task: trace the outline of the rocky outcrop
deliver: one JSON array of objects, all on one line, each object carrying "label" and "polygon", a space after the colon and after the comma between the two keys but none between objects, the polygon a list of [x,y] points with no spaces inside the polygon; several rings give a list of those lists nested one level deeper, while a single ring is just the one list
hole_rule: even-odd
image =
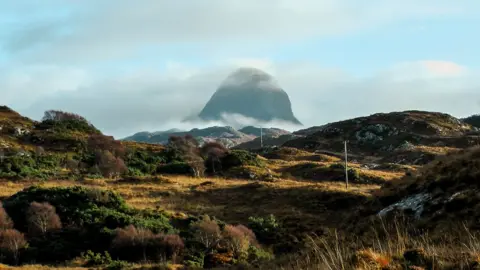
[{"label": "rocky outcrop", "polygon": [[199,119],[209,121],[225,121],[223,114],[238,114],[261,121],[266,121],[279,120],[299,125],[301,124],[293,114],[292,107],[288,94],[277,84],[272,76],[260,70],[252,68],[241,68],[230,75],[219,87],[200,113]]}]

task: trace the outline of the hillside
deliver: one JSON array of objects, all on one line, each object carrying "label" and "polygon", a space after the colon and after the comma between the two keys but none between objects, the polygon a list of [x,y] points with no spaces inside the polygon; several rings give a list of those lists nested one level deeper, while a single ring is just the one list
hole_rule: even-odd
[{"label": "hillside", "polygon": [[479,129],[480,129],[480,116],[478,113],[477,115],[473,115],[462,119],[462,121],[475,127]]},{"label": "hillside", "polygon": [[472,146],[480,143],[480,133],[478,129],[447,114],[418,111],[406,111],[404,112],[382,113],[328,124],[323,126],[301,130],[293,133],[303,137],[286,142],[284,146],[293,147],[310,151],[321,150],[326,150],[334,152],[343,152],[344,146],[342,141],[347,140],[350,152],[354,155],[360,155],[364,157],[375,157],[378,163],[385,162],[416,165],[430,162],[437,156],[446,152]]},{"label": "hillside", "polygon": [[[180,131],[172,130],[160,132],[155,132],[151,133],[145,132],[138,133],[126,138],[122,139],[124,141],[133,141],[160,144],[167,144],[170,136],[182,136],[190,134],[202,143],[207,142],[218,141],[228,147],[233,147],[251,141],[260,136],[260,129],[252,126],[248,126],[238,130],[228,126],[223,127],[215,126],[201,129],[195,128],[188,131]],[[286,134],[291,134],[288,131],[276,128],[264,128],[262,132],[265,138],[274,138]]]},{"label": "hillside", "polygon": [[444,156],[422,168],[415,173],[393,181],[378,191],[380,201],[384,207],[378,214],[387,215],[395,211],[411,216],[418,222],[431,229],[441,230],[446,228],[434,228],[461,222],[469,228],[476,228],[479,217],[480,199],[477,194],[480,177],[480,147],[478,146]]},{"label": "hillside", "polygon": [[[50,110],[41,122],[32,121],[7,108],[2,108],[0,115],[2,148],[4,152],[0,164],[0,240],[15,236],[25,240],[20,250],[0,244],[0,263],[10,264],[35,262],[39,264],[77,267],[81,269],[184,269],[202,269],[341,269],[473,269],[480,263],[477,248],[479,242],[477,184],[480,177],[480,152],[478,147],[468,148],[478,137],[476,129],[448,115],[428,112],[403,112],[374,115],[335,123],[290,134],[274,129],[269,134],[277,137],[264,140],[269,147],[259,148],[253,144],[251,150],[229,149],[217,143],[205,143],[183,133],[171,138],[165,145],[116,140],[102,134],[85,119],[78,115]],[[52,225],[40,233],[31,228],[32,207],[50,213]],[[193,131],[203,136],[225,131],[256,137],[258,129],[249,127],[239,131],[214,127],[209,129]],[[348,189],[345,184],[342,133],[349,137]],[[398,154],[411,155],[416,152],[433,154],[421,162],[397,162]],[[402,141],[414,142],[412,148],[394,149]],[[283,145],[270,141],[288,137],[295,137]],[[300,147],[307,140],[318,147]],[[48,266],[33,265],[30,270]],[[298,147],[286,147],[291,143]]]}]

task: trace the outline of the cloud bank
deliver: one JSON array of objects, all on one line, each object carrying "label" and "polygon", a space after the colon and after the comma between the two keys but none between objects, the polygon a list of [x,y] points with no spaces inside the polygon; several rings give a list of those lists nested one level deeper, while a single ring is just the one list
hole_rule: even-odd
[{"label": "cloud bank", "polygon": [[[165,0],[128,1],[124,0],[81,1],[46,0],[41,2],[27,2],[17,1],[0,4],[0,21],[4,27],[0,28],[0,86],[1,102],[35,119],[40,119],[46,109],[60,109],[81,114],[106,133],[121,137],[143,130],[153,131],[174,128],[190,129],[181,120],[200,111],[223,80],[238,67],[256,67],[273,75],[280,86],[289,94],[295,116],[307,126],[321,125],[327,122],[374,113],[412,109],[441,111],[458,116],[464,116],[480,111],[479,72],[459,64],[439,59],[420,59],[393,64],[366,76],[361,76],[305,58],[294,60],[277,59],[261,56],[286,44],[291,44],[373,30],[379,27],[404,21],[426,18],[460,17],[478,10],[479,4],[474,1],[462,0],[455,1],[435,0],[414,1],[374,0],[365,3],[354,0],[247,0],[240,1],[216,0],[169,1]],[[236,117],[235,122],[252,122]]]}]

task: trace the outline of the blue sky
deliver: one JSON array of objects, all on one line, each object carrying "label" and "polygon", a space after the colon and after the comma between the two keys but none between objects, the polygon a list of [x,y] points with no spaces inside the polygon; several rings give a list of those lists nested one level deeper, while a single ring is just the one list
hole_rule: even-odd
[{"label": "blue sky", "polygon": [[307,126],[320,125],[330,121],[382,111],[421,109],[447,112],[459,117],[480,112],[480,80],[478,75],[480,64],[478,26],[480,22],[480,2],[473,0],[448,1],[444,0],[374,0],[366,2],[355,0],[243,0],[194,0],[182,2],[169,0],[115,1],[20,0],[0,2],[0,93],[5,104],[35,119],[41,118],[43,110],[57,108],[82,114],[107,133],[122,137],[136,131],[168,129],[181,126],[179,119],[200,110],[224,78],[237,67],[248,66],[260,68],[274,75],[291,98],[295,114]]}]

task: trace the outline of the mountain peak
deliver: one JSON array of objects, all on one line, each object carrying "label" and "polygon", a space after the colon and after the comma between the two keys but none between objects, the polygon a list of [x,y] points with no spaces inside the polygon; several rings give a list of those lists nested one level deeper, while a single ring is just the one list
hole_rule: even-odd
[{"label": "mountain peak", "polygon": [[261,70],[254,68],[239,68],[231,74],[224,80],[200,113],[199,118],[203,120],[212,121],[224,120],[224,114],[237,114],[260,121],[269,121],[278,120],[288,122],[295,124],[301,124],[293,114],[292,107],[288,94],[283,90],[271,75]]}]

